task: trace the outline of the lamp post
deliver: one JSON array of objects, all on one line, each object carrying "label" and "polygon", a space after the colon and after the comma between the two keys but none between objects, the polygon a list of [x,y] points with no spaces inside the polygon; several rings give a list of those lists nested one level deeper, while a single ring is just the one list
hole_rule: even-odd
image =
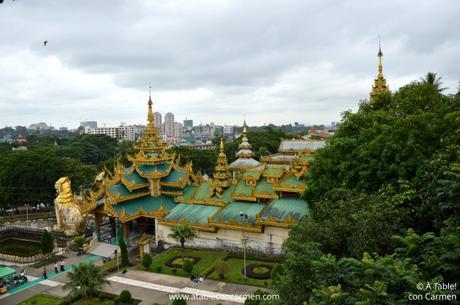
[{"label": "lamp post", "polygon": [[[242,232],[243,238],[243,262],[244,266],[243,267],[244,272],[244,276],[245,280],[247,278],[246,273],[246,239],[244,233],[244,228]],[[241,217],[246,220],[248,219],[248,214],[243,212],[240,212],[240,217]]]},{"label": "lamp post", "polygon": [[28,210],[29,204],[25,204],[24,206],[26,207],[26,221],[28,221]]}]

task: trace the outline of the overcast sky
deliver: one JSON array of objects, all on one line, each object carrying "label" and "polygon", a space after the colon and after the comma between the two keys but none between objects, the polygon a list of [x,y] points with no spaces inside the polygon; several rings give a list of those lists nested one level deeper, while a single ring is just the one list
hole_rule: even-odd
[{"label": "overcast sky", "polygon": [[238,1],[194,0],[78,0],[4,0],[0,7],[0,127],[22,125],[43,121],[56,126],[78,127],[80,120],[97,120],[99,125],[116,126],[121,122],[145,123],[149,83],[151,83],[155,111],[175,113],[176,120],[181,121],[186,117],[193,119],[194,123],[241,124],[245,115],[249,125],[262,125],[266,123],[328,123],[340,120],[340,113],[347,109],[356,110],[359,100],[367,98],[377,70],[378,35],[381,34],[384,59],[384,73],[392,91],[423,76],[429,71],[439,73],[448,92],[456,91],[460,77],[460,1],[338,1],[244,0]]}]

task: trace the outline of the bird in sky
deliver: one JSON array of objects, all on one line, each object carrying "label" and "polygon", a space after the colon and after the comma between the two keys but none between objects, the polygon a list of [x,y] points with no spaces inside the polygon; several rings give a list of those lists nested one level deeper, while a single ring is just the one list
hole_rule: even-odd
[{"label": "bird in sky", "polygon": [[43,43],[44,46],[46,46],[48,42],[46,39]]}]

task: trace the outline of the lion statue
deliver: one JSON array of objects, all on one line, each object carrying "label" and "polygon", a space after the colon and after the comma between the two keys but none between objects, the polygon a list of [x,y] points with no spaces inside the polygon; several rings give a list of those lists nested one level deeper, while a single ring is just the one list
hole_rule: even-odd
[{"label": "lion statue", "polygon": [[79,205],[71,190],[71,180],[67,177],[62,177],[56,181],[55,188],[58,194],[54,201],[55,205],[55,210],[57,222],[53,229],[59,232],[64,232],[68,236],[73,236],[83,232],[86,226],[86,217],[82,213]]}]

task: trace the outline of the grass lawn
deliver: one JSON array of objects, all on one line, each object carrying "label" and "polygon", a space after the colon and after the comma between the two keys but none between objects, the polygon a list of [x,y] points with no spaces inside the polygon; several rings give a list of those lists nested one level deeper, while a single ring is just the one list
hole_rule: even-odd
[{"label": "grass lawn", "polygon": [[[247,281],[244,281],[244,276],[243,269],[244,263],[243,259],[235,258],[230,258],[225,261],[229,267],[229,271],[225,275],[224,281],[229,282],[252,285],[256,286],[267,287],[264,283],[269,283],[270,279],[263,280],[259,279],[254,279],[247,277]],[[256,263],[274,265],[275,263],[264,261],[251,260],[247,260],[247,264]],[[208,279],[219,280],[219,276],[215,271],[208,276]],[[266,271],[264,270],[258,270],[261,271]]]},{"label": "grass lawn", "polygon": [[18,304],[19,305],[56,305],[63,299],[54,296],[42,294],[38,295],[36,295]]},{"label": "grass lawn", "polygon": [[[183,255],[187,257],[199,257],[200,259],[194,266],[192,273],[201,274],[207,269],[213,266],[219,258],[223,257],[222,253],[210,251],[202,251],[186,249],[184,252],[180,249],[172,248],[158,255],[153,257],[153,261],[151,267],[150,265],[149,271],[158,272],[157,268],[161,266],[161,273],[188,277],[189,275],[181,268],[172,268],[165,265],[165,262],[174,257]],[[176,269],[176,274],[173,273],[172,269]]]}]

